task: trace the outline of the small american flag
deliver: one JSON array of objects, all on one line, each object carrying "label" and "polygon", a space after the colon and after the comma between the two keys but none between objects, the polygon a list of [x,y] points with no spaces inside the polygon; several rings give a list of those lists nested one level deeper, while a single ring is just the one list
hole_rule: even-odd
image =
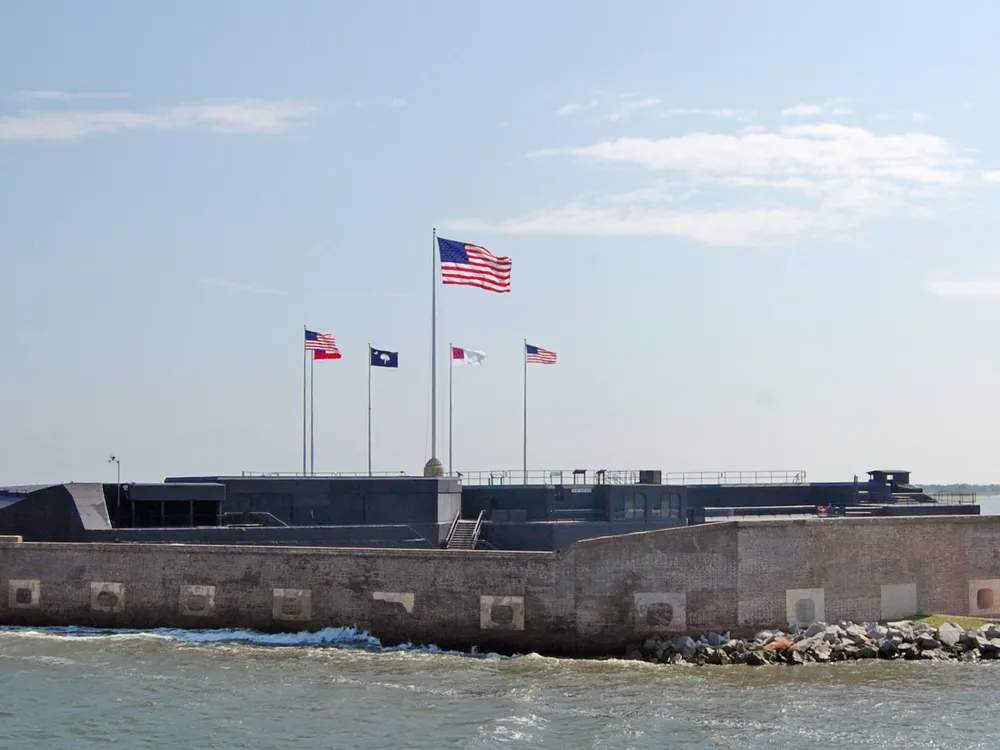
[{"label": "small american flag", "polygon": [[315,358],[339,358],[340,353],[337,347],[335,338],[332,334],[322,333],[306,330],[305,333],[305,349],[308,351],[322,352],[337,356],[317,357]]},{"label": "small american flag", "polygon": [[557,360],[557,356],[556,352],[548,350],[535,346],[526,344],[526,359],[528,363],[549,364],[555,364]]},{"label": "small american flag", "polygon": [[510,287],[512,260],[506,257],[493,255],[488,249],[480,246],[438,238],[441,265],[442,283],[446,284],[474,286],[489,291],[500,293],[510,293]]}]

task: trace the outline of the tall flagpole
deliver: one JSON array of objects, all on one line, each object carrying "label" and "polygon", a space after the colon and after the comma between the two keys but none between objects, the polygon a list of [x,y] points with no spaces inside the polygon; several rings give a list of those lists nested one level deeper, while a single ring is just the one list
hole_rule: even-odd
[{"label": "tall flagpole", "polygon": [[314,372],[315,354],[310,361],[310,393],[309,397],[310,409],[310,423],[309,427],[310,439],[310,474],[314,475],[315,471],[314,452]]},{"label": "tall flagpole", "polygon": [[449,342],[449,403],[448,407],[449,421],[448,437],[449,441],[449,458],[448,471],[449,475],[453,475],[453,421],[452,417],[453,401],[453,374],[454,368],[453,349],[453,345]]},{"label": "tall flagpole", "polygon": [[368,465],[368,475],[372,477],[372,464],[371,441],[371,372],[372,368],[371,363],[372,359],[371,354],[371,346],[369,341],[368,345],[369,351],[368,374],[368,417],[367,421]]},{"label": "tall flagpole", "polygon": [[436,396],[437,389],[436,380],[436,291],[437,284],[436,251],[436,228],[432,228],[432,323],[431,346],[431,452],[431,459],[436,458],[436,429],[437,425]]},{"label": "tall flagpole", "polygon": [[527,384],[527,349],[526,338],[523,343],[522,354],[524,360],[523,401],[523,484],[528,484],[527,470],[527,396],[526,392]]},{"label": "tall flagpole", "polygon": [[304,331],[302,343],[303,341],[303,451],[302,455],[303,467],[303,475],[306,475],[307,468],[306,465],[306,452],[307,430],[306,417],[307,419],[307,406],[306,402],[307,396],[306,388],[307,368],[307,359],[308,351],[305,347],[305,332],[308,327],[304,324],[303,329]]}]

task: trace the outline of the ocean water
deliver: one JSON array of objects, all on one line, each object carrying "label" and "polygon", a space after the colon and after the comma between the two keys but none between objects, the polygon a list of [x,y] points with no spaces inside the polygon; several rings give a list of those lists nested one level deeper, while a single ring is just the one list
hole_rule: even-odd
[{"label": "ocean water", "polygon": [[0,745],[4,750],[125,748],[252,749],[549,747],[556,748],[743,748],[863,747],[870,748],[997,748],[994,705],[1000,698],[1000,663],[977,664],[880,662],[794,667],[670,667],[620,660],[560,660],[531,654],[518,657],[455,654],[417,648],[382,649],[375,640],[347,629],[310,634],[269,636],[237,631],[157,631],[146,633],[104,633],[84,630],[0,628]]}]

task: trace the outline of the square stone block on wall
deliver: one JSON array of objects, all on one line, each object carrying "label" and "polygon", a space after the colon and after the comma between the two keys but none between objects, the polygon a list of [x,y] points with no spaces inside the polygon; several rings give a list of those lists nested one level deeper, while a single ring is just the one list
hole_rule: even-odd
[{"label": "square stone block on wall", "polygon": [[480,628],[484,630],[489,629],[500,630],[523,631],[525,619],[524,597],[520,596],[495,596],[481,595],[480,600]]},{"label": "square stone block on wall", "polygon": [[307,621],[312,619],[311,598],[311,589],[294,589],[274,588],[273,593],[273,604],[272,615],[274,620],[289,621]]},{"label": "square stone block on wall", "polygon": [[881,586],[881,620],[899,620],[918,614],[917,595],[917,583],[904,583],[902,584],[885,584]]},{"label": "square stone block on wall", "polygon": [[106,613],[119,613],[125,610],[125,584],[120,582],[90,582],[90,607],[92,611]]},{"label": "square stone block on wall", "polygon": [[212,585],[181,585],[179,593],[179,613],[184,616],[199,617],[210,617],[215,615],[215,598],[216,588]]},{"label": "square stone block on wall", "polygon": [[786,616],[789,627],[805,628],[815,622],[825,620],[825,593],[823,588],[816,588],[812,589],[792,589],[786,590]]},{"label": "square stone block on wall", "polygon": [[683,632],[686,628],[686,592],[636,592],[633,596],[633,628],[638,633],[647,633],[673,631]]},{"label": "square stone block on wall", "polygon": [[415,595],[411,592],[388,592],[374,591],[372,595],[373,602],[382,602],[389,606],[394,605],[396,609],[409,614],[413,614],[415,603]]},{"label": "square stone block on wall", "polygon": [[10,580],[8,584],[8,607],[12,609],[31,609],[38,608],[40,603],[40,581],[36,579],[30,580]]},{"label": "square stone block on wall", "polygon": [[969,581],[969,615],[982,617],[1000,614],[1000,579],[978,579]]}]

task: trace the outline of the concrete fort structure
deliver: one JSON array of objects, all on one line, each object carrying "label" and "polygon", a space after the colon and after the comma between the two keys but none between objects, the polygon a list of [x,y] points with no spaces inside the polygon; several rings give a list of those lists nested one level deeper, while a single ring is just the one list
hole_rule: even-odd
[{"label": "concrete fort structure", "polygon": [[388,645],[409,642],[452,648],[578,656],[618,655],[652,635],[731,631],[741,637],[763,628],[806,626],[819,620],[893,620],[924,612],[1000,617],[1000,517],[939,516],[724,521],[583,540],[554,551],[431,550],[168,544],[22,542],[16,537],[0,537],[0,624],[34,626],[249,628],[265,631],[298,631],[340,626],[366,630]]}]

